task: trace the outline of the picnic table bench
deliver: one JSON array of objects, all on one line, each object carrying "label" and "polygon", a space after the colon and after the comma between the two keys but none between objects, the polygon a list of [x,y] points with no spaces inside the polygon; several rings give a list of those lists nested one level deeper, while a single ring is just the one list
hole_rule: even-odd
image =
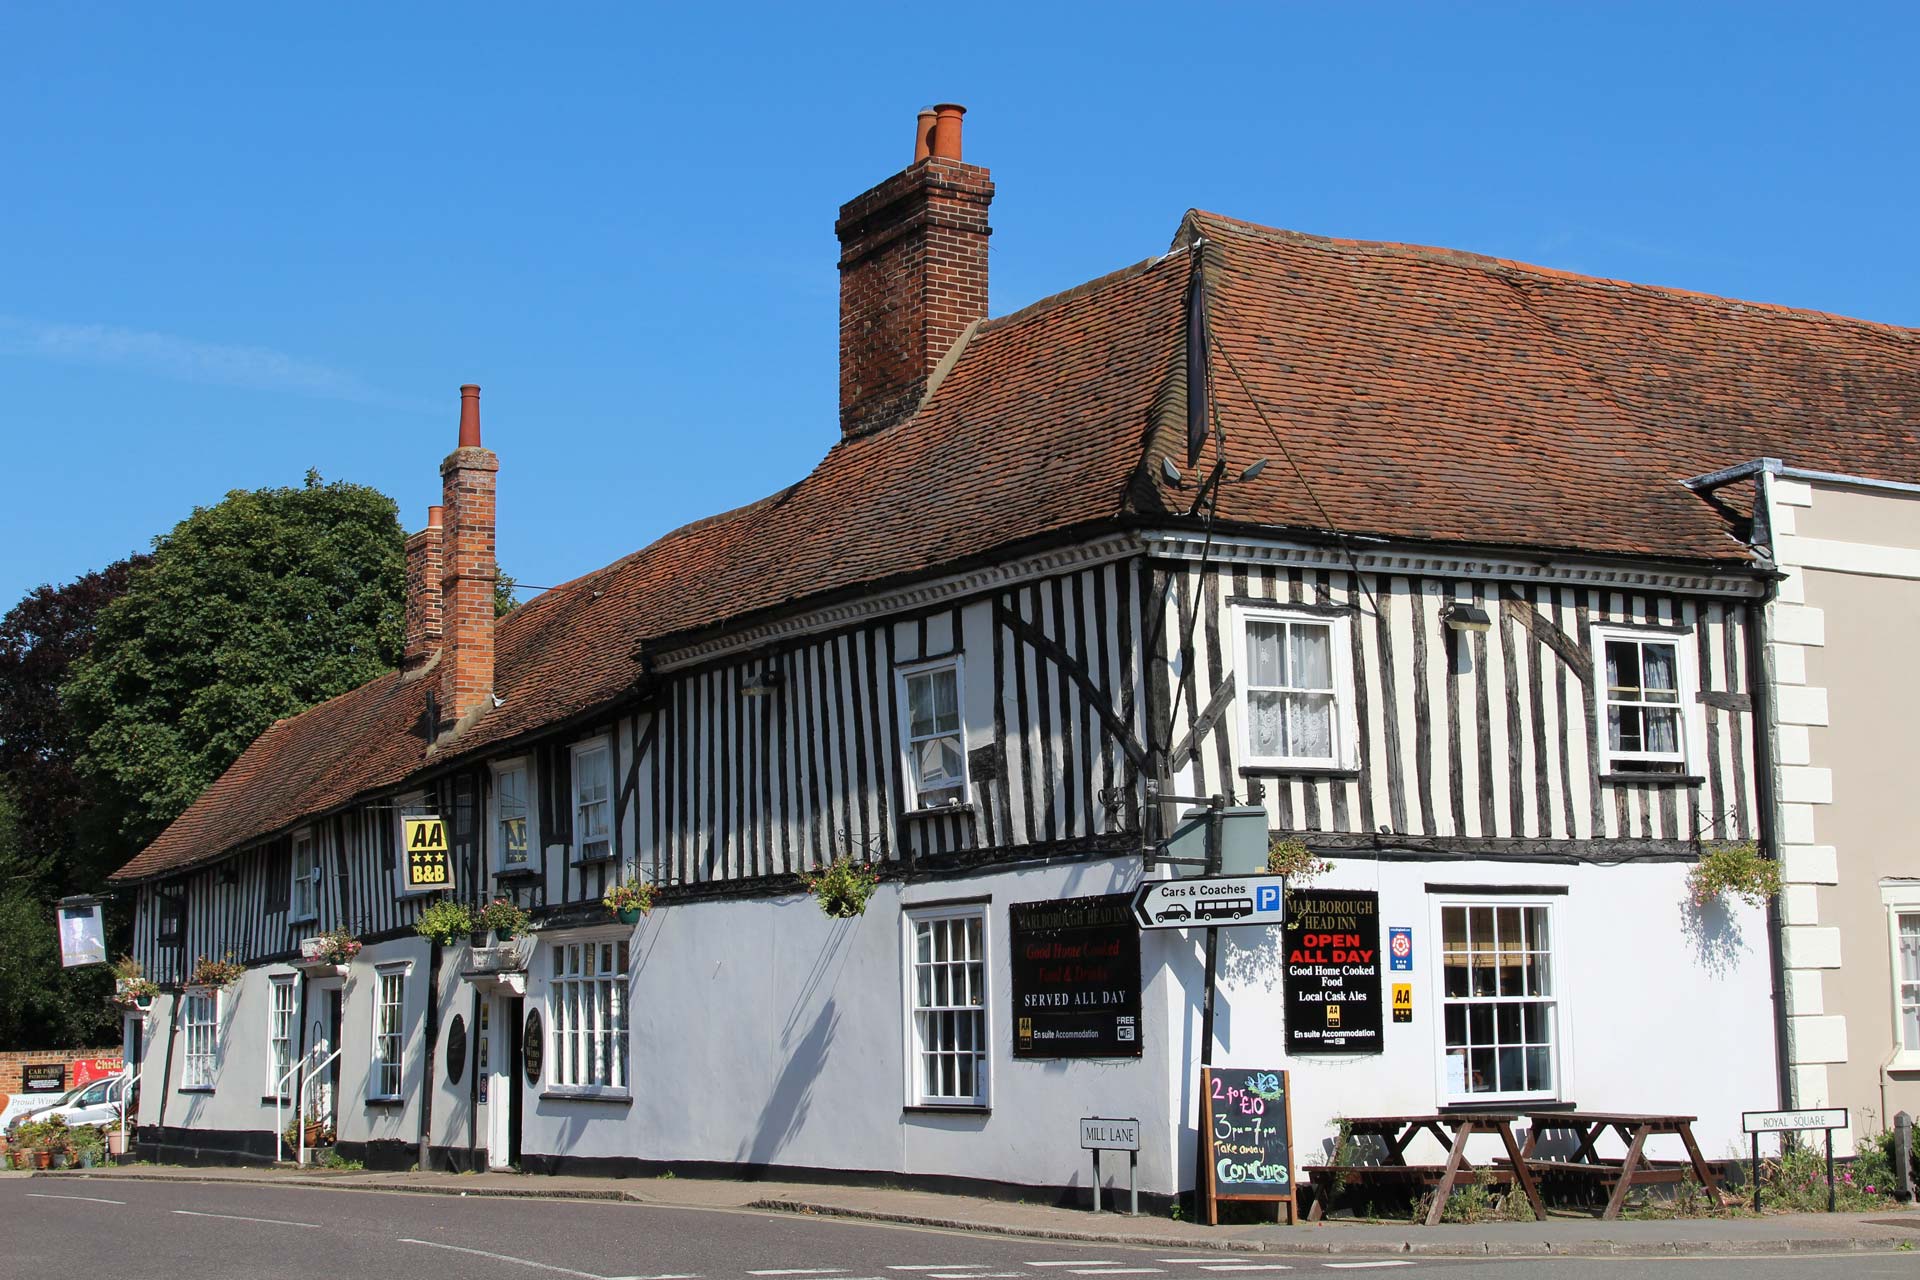
[{"label": "picnic table bench", "polygon": [[[1528,1114],[1529,1133],[1519,1159],[1537,1179],[1543,1175],[1591,1178],[1611,1188],[1602,1219],[1618,1218],[1629,1190],[1635,1186],[1680,1182],[1690,1174],[1712,1195],[1718,1192],[1718,1180],[1702,1155],[1691,1132],[1694,1116],[1588,1112],[1544,1112]],[[1675,1165],[1653,1165],[1643,1153],[1647,1139],[1657,1134],[1678,1135],[1688,1155],[1687,1163]],[[1569,1160],[1547,1160],[1534,1155],[1543,1135],[1558,1132],[1571,1133],[1578,1147]],[[1623,1159],[1601,1158],[1594,1145],[1610,1129],[1628,1146]]]},{"label": "picnic table bench", "polygon": [[[1383,1164],[1310,1167],[1308,1175],[1316,1193],[1308,1220],[1320,1221],[1338,1183],[1361,1186],[1388,1185],[1404,1188],[1410,1183],[1435,1189],[1426,1225],[1439,1224],[1452,1191],[1458,1186],[1485,1183],[1520,1185],[1537,1217],[1544,1219],[1545,1211],[1537,1186],[1512,1130],[1515,1113],[1455,1112],[1428,1115],[1350,1118],[1346,1123],[1352,1136],[1379,1138],[1387,1148]],[[1467,1141],[1476,1133],[1498,1134],[1510,1158],[1505,1168],[1480,1168],[1466,1159]],[[1449,1151],[1446,1163],[1439,1165],[1409,1165],[1404,1157],[1407,1146],[1423,1132],[1431,1133]]]}]

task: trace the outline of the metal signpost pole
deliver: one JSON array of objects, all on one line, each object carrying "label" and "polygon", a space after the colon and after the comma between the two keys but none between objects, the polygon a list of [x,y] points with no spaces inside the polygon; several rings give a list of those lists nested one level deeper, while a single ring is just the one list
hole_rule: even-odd
[{"label": "metal signpost pole", "polygon": [[[1206,929],[1205,950],[1205,969],[1202,1002],[1202,1024],[1199,1051],[1200,1071],[1196,1071],[1196,1082],[1203,1080],[1204,1070],[1212,1065],[1218,946],[1218,929],[1211,925]],[[1207,1158],[1208,1136],[1206,1129],[1207,1099],[1202,1095],[1198,1100],[1199,1117],[1196,1126],[1195,1193],[1195,1219],[1200,1217],[1202,1189],[1207,1185]],[[1222,798],[1216,797],[1207,814],[1205,857],[1207,875],[1218,875],[1221,865]]]},{"label": "metal signpost pole", "polygon": [[1832,1214],[1836,1209],[1836,1191],[1834,1177],[1833,1129],[1828,1127],[1825,1131],[1825,1163],[1826,1175],[1829,1186],[1828,1206],[1827,1211]]},{"label": "metal signpost pole", "polygon": [[1761,1213],[1760,1146],[1760,1136],[1757,1130],[1752,1135],[1752,1158],[1749,1173],[1753,1187],[1753,1207],[1756,1214]]}]

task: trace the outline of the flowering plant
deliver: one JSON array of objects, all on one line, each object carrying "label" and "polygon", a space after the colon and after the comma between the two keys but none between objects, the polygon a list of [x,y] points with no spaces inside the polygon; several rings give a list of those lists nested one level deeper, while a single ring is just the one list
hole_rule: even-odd
[{"label": "flowering plant", "polygon": [[849,857],[843,857],[816,871],[801,873],[801,879],[808,893],[818,898],[821,909],[828,917],[845,919],[862,915],[869,898],[877,886],[878,870],[872,863],[857,862]]},{"label": "flowering plant", "polygon": [[1302,841],[1296,838],[1275,835],[1270,841],[1266,873],[1283,877],[1292,885],[1303,885],[1332,868],[1331,864],[1315,856]]},{"label": "flowering plant", "polygon": [[348,964],[359,953],[363,945],[346,928],[342,927],[318,936],[314,941],[313,959],[336,964]]},{"label": "flowering plant", "polygon": [[235,959],[233,953],[227,952],[222,959],[212,959],[202,956],[197,958],[187,985],[203,987],[224,987],[230,985],[244,975],[246,966]]},{"label": "flowering plant", "polygon": [[475,923],[479,928],[492,930],[505,940],[525,931],[531,922],[531,914],[508,897],[496,897],[484,905],[479,912]]},{"label": "flowering plant", "polygon": [[1782,890],[1782,882],[1778,862],[1761,856],[1754,842],[1716,845],[1704,852],[1686,877],[1689,894],[1694,907],[1703,907],[1724,894],[1731,893],[1761,909]]},{"label": "flowering plant", "polygon": [[634,880],[620,882],[609,887],[603,896],[602,903],[608,910],[616,913],[629,911],[650,912],[654,897],[654,886],[646,882]]},{"label": "flowering plant", "polygon": [[130,955],[124,955],[111,967],[116,979],[113,1002],[124,1007],[141,1006],[150,1001],[158,990],[157,984],[145,977],[142,964]]}]

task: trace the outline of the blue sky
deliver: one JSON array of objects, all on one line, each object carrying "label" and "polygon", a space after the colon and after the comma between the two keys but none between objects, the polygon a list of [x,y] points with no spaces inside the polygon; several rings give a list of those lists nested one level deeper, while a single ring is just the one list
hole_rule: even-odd
[{"label": "blue sky", "polygon": [[1920,6],[1050,5],[25,5],[0,6],[0,458],[0,603],[112,561],[230,489],[297,483],[307,468],[383,488],[418,528],[455,435],[458,383],[482,383],[486,440],[501,456],[500,560],[526,584],[548,585],[608,562],[684,521],[753,500],[803,475],[836,436],[837,284],[832,223],[839,204],[907,163],[915,107],[943,99],[967,104],[967,158],[994,170],[992,294],[996,314],[1163,250],[1188,206],[1316,233],[1453,246],[1580,271],[1920,325],[1914,77]]}]

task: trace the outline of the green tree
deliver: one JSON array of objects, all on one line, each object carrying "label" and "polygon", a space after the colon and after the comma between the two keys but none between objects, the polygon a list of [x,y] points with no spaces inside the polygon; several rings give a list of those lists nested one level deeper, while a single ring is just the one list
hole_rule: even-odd
[{"label": "green tree", "polygon": [[393,501],[375,489],[344,482],[325,483],[311,470],[303,487],[234,491],[215,506],[200,508],[155,543],[151,562],[133,571],[125,593],[99,613],[92,649],[75,663],[62,695],[80,747],[80,768],[117,813],[128,852],[150,840],[184,809],[275,719],[292,715],[396,667],[400,656],[404,607],[403,536]]},{"label": "green tree", "polygon": [[104,1047],[118,1042],[118,1019],[106,1003],[113,986],[109,966],[95,965],[68,970],[60,966],[54,904],[57,894],[47,888],[49,869],[40,855],[25,849],[25,836],[11,796],[0,787],[0,1049],[55,1049]]}]

